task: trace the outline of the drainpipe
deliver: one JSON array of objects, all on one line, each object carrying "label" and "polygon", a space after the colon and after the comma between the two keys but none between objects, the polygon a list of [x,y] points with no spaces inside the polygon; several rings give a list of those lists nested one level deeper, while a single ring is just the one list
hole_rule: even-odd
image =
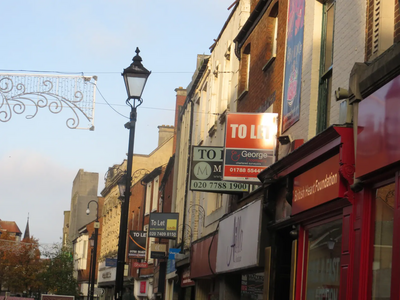
[{"label": "drainpipe", "polygon": [[192,140],[193,120],[194,108],[194,103],[190,98],[189,100],[191,109],[190,114],[190,126],[189,131],[188,150],[187,167],[186,176],[185,193],[183,211],[183,217],[182,236],[181,249],[181,253],[184,253],[184,241],[186,225],[185,226],[186,218],[186,211],[189,188],[190,170],[191,150]]}]

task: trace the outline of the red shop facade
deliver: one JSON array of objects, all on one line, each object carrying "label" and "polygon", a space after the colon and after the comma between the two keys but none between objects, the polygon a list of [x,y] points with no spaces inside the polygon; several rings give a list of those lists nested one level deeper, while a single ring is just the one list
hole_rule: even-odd
[{"label": "red shop facade", "polygon": [[351,189],[354,173],[354,149],[353,128],[349,126],[332,126],[275,163],[258,175],[263,184],[265,192],[265,202],[264,209],[270,218],[269,229],[273,238],[270,268],[264,276],[270,278],[268,287],[264,286],[264,295],[268,295],[270,299],[351,299],[346,297],[350,285],[349,280],[353,271],[351,263],[354,255],[354,241],[351,237],[354,212],[354,194]]},{"label": "red shop facade", "polygon": [[355,64],[350,79],[350,102],[354,108],[354,127],[356,162],[355,182],[353,186],[357,211],[355,216],[353,237],[355,241],[354,274],[353,280],[356,284],[351,299],[400,299],[400,179],[400,46],[396,44],[378,59],[368,64]]}]

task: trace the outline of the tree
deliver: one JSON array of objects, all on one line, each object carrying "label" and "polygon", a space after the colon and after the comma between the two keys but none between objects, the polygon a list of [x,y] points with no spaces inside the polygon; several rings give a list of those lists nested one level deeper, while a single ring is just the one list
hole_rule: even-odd
[{"label": "tree", "polygon": [[3,233],[0,237],[0,282],[10,291],[14,293],[23,293],[31,295],[33,290],[38,290],[41,283],[38,281],[37,276],[42,270],[42,264],[40,260],[39,241],[33,238],[22,241],[16,241],[14,236],[12,236],[7,233]]},{"label": "tree", "polygon": [[61,295],[72,295],[76,297],[79,296],[77,280],[73,277],[73,260],[71,250],[69,247],[64,247],[60,244],[54,244],[51,250],[43,254],[47,259],[44,260],[45,267],[44,271],[41,275],[41,279],[43,283],[45,290],[52,294]]}]

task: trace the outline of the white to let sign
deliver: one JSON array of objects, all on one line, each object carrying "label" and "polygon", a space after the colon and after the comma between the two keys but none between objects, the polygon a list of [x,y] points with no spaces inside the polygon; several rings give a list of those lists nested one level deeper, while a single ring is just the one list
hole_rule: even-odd
[{"label": "white to let sign", "polygon": [[224,148],[220,147],[192,146],[192,155],[190,183],[190,190],[195,191],[202,191],[222,193],[227,193],[244,192],[248,191],[248,184],[242,183],[223,181],[222,175]]}]

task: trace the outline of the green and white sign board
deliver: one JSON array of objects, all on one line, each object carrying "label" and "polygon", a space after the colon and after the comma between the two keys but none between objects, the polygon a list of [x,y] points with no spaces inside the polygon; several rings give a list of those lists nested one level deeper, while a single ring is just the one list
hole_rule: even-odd
[{"label": "green and white sign board", "polygon": [[223,181],[222,178],[223,163],[224,147],[192,146],[192,154],[190,180],[190,190],[195,191],[222,193],[229,193],[248,192],[248,184],[235,182]]}]

